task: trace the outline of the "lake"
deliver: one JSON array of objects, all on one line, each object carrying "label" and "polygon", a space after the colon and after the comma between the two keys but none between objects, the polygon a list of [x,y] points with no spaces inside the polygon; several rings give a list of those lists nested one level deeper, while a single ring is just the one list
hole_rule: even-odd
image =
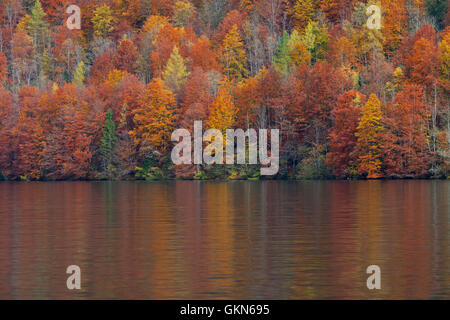
[{"label": "lake", "polygon": [[[450,181],[400,181],[244,181],[222,182],[179,181],[163,182],[60,182],[0,183],[0,299],[274,299],[450,299]],[[81,267],[81,290],[68,290],[66,269],[70,264]],[[369,290],[366,285],[368,265],[379,265],[381,272],[381,290]]]}]

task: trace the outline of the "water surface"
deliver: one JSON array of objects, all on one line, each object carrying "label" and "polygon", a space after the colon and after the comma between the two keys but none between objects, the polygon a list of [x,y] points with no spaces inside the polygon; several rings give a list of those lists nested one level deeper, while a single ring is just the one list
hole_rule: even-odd
[{"label": "water surface", "polygon": [[[212,182],[175,181],[171,182],[78,182],[0,183],[0,299],[62,299],[77,298],[130,299],[394,299],[450,299],[450,181],[402,181]],[[82,269],[82,291],[69,291],[66,286],[66,267],[77,264]],[[382,289],[377,291],[366,289],[366,268],[370,265],[380,265],[382,277]]]}]

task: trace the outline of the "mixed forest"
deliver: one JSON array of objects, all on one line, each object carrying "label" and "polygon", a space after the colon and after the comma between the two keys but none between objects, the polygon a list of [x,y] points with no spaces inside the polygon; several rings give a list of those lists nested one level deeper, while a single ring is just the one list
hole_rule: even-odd
[{"label": "mixed forest", "polygon": [[[0,0],[0,180],[159,179],[260,179],[257,165],[173,165],[170,156],[173,145],[171,134],[177,127],[192,130],[194,121],[202,119],[204,129],[253,128],[276,128],[280,130],[280,170],[274,179],[450,178],[450,18],[447,0],[70,0]],[[380,6],[382,15],[380,29],[368,29],[366,9],[370,5]],[[81,7],[81,28],[70,30],[66,25],[68,5]]]}]

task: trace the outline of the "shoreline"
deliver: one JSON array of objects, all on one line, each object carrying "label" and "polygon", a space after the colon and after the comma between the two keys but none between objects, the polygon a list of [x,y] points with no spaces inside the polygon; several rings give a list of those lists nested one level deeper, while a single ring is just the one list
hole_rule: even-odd
[{"label": "shoreline", "polygon": [[337,181],[346,181],[350,182],[365,181],[450,181],[450,178],[378,178],[376,179],[157,179],[153,180],[137,179],[115,179],[111,180],[105,179],[69,179],[47,180],[0,180],[0,183],[10,182],[17,183],[47,182],[146,182],[150,183],[159,182],[173,182],[180,181],[203,182],[245,182],[243,181],[252,182],[264,182],[268,181],[277,182],[304,182],[309,181],[313,182],[320,181],[326,182]]}]

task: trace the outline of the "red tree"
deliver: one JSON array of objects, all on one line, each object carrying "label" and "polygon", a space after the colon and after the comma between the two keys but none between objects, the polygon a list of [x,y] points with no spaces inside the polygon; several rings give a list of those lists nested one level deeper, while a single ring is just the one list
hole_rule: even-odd
[{"label": "red tree", "polygon": [[382,148],[385,174],[388,176],[399,177],[416,177],[425,176],[431,160],[430,153],[430,148],[427,137],[428,121],[430,115],[425,102],[425,96],[424,91],[419,85],[406,85],[402,91],[398,93],[392,105],[388,107],[388,117],[385,121],[387,130],[386,129]]},{"label": "red tree", "polygon": [[329,151],[327,160],[327,164],[332,167],[335,175],[340,178],[356,175],[356,168],[355,168],[357,157],[356,150],[357,138],[355,134],[357,130],[359,118],[366,99],[365,95],[353,90],[340,96],[335,107],[332,112],[334,120],[333,126],[330,132],[329,139]]},{"label": "red tree", "polygon": [[138,59],[139,53],[136,46],[134,45],[132,41],[128,40],[122,40],[118,48],[116,53],[113,57],[113,64],[116,69],[126,71],[133,74],[136,68],[135,64],[137,59]]}]

